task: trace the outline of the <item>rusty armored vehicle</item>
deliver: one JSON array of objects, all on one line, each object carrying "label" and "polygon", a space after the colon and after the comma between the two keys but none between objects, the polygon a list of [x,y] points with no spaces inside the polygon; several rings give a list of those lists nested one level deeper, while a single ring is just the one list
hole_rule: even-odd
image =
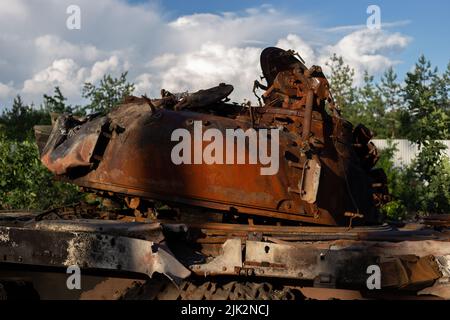
[{"label": "rusty armored vehicle", "polygon": [[[450,251],[448,227],[450,219],[444,216],[428,218],[415,224],[385,224],[378,208],[389,200],[384,171],[374,168],[378,158],[377,150],[371,142],[372,132],[363,125],[353,125],[344,119],[334,101],[329,83],[319,66],[307,67],[301,57],[292,51],[269,47],[261,52],[261,66],[265,85],[255,80],[254,91],[259,105],[231,103],[228,98],[233,89],[232,85],[224,84],[189,94],[174,94],[162,89],[160,98],[130,97],[108,114],[93,114],[83,118],[68,114],[60,115],[51,127],[35,128],[43,164],[59,179],[73,183],[103,199],[103,206],[76,205],[39,212],[3,212],[0,217],[0,279],[18,278],[18,269],[11,270],[11,266],[21,266],[24,279],[32,279],[33,287],[41,297],[180,299],[281,299],[338,297],[351,298],[381,294],[432,295],[449,299]],[[73,264],[81,267],[90,286],[77,296],[65,287],[65,272],[59,273],[60,281],[52,287],[56,291],[49,293],[43,280],[26,266],[63,270]],[[367,286],[368,273],[374,266],[382,270],[381,286]],[[311,288],[353,289],[356,294],[316,293]],[[105,289],[116,285],[115,296]],[[155,276],[154,272],[166,275],[171,281]]]},{"label": "rusty armored vehicle", "polygon": [[[334,104],[328,82],[319,66],[308,68],[291,52],[276,48],[266,48],[261,55],[261,66],[267,85],[255,84],[255,88],[264,89],[261,106],[232,104],[226,101],[234,87],[224,84],[179,98],[164,90],[160,99],[130,97],[121,105],[107,115],[78,119],[70,115],[59,117],[42,152],[42,161],[53,173],[89,190],[113,193],[118,196],[139,201],[162,201],[178,207],[189,206],[208,211],[273,221],[287,221],[323,225],[347,225],[355,217],[355,223],[373,224],[379,222],[377,207],[387,200],[386,179],[383,171],[373,168],[377,160],[377,150],[370,141],[372,133],[362,125],[354,126],[340,116],[339,108]],[[184,151],[184,163],[174,163],[173,153],[177,143],[172,135],[181,129],[193,138]],[[269,152],[276,165],[269,166],[260,163],[250,149],[255,142],[260,149],[254,152],[263,153],[263,141],[273,147]],[[203,158],[208,146],[213,149],[210,164]],[[223,138],[227,141],[211,147],[215,139]],[[205,133],[211,130],[214,138]]]}]

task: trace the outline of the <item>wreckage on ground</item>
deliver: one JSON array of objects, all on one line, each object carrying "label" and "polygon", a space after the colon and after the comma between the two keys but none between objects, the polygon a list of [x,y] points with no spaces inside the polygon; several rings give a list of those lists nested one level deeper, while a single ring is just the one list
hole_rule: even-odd
[{"label": "wreckage on ground", "polygon": [[[372,132],[362,125],[354,126],[342,117],[330,91],[329,84],[319,66],[306,67],[299,55],[276,48],[266,48],[261,55],[261,66],[266,84],[254,82],[254,91],[263,90],[258,106],[230,103],[228,98],[234,87],[226,84],[189,94],[179,95],[162,90],[160,99],[130,97],[108,114],[96,114],[81,118],[69,114],[58,116],[53,126],[36,128],[42,163],[59,179],[71,182],[103,198],[110,207],[88,208],[84,205],[55,209],[39,213],[5,213],[0,216],[0,255],[2,268],[17,276],[10,266],[17,267],[31,279],[29,267],[58,269],[76,264],[93,277],[106,273],[111,276],[84,293],[84,297],[91,297],[124,275],[134,281],[123,279],[120,296],[124,298],[241,299],[284,299],[318,296],[307,287],[345,289],[371,296],[393,294],[412,295],[423,294],[449,298],[450,253],[448,220],[444,215],[415,225],[395,226],[382,223],[379,208],[389,200],[386,177],[382,170],[374,167],[378,159],[377,150],[371,142]],[[156,280],[154,272],[166,275],[170,281]],[[381,274],[379,284],[369,276],[377,272]],[[152,278],[143,284],[135,279]],[[61,281],[62,293],[66,282]]]}]

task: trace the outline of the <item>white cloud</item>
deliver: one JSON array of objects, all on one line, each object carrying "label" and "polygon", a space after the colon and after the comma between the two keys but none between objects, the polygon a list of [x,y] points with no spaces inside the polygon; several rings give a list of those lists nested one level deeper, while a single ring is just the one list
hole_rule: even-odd
[{"label": "white cloud", "polygon": [[4,84],[0,82],[0,99],[3,99],[10,98],[14,95],[14,91],[13,87],[9,84]]},{"label": "white cloud", "polygon": [[[112,73],[114,74],[120,68],[119,65],[119,59],[118,57],[114,55],[109,58],[109,59],[101,61],[95,62],[93,66],[92,67],[91,72],[89,78],[86,79],[87,82],[91,82],[91,83],[95,82],[99,80],[103,77],[103,75]],[[121,68],[121,71],[123,71],[123,68]]]},{"label": "white cloud", "polygon": [[31,98],[42,95],[44,93],[52,92],[55,86],[59,86],[63,92],[70,96],[74,96],[80,89],[82,82],[86,75],[86,68],[80,68],[74,60],[70,59],[60,59],[54,61],[50,66],[36,73],[32,78],[25,81],[23,87],[22,92],[25,97]]},{"label": "white cloud", "polygon": [[202,45],[198,50],[173,57],[170,66],[161,73],[161,84],[166,90],[179,92],[184,91],[196,91],[205,88],[215,86],[222,82],[233,84],[235,88],[231,97],[240,102],[245,98],[252,98],[249,95],[253,82],[261,72],[259,68],[259,56],[261,49],[253,47],[238,48],[236,47],[228,48],[218,43],[210,42]]},{"label": "white cloud", "polygon": [[21,0],[10,1],[6,0],[0,0],[0,19],[7,19],[11,20],[22,21],[26,20],[29,15],[29,11],[27,5]]},{"label": "white cloud", "polygon": [[54,60],[50,66],[34,74],[31,79],[25,80],[21,92],[26,98],[40,97],[45,93],[53,92],[54,86],[59,86],[65,95],[72,99],[79,99],[82,87],[85,82],[95,83],[102,78],[104,74],[115,74],[126,71],[127,62],[121,62],[117,56],[114,55],[107,59],[95,62],[90,69],[80,66],[72,59],[60,59]]},{"label": "white cloud", "polygon": [[308,66],[317,63],[317,57],[312,47],[309,45],[302,39],[298,36],[294,34],[290,34],[286,37],[281,39],[277,42],[276,46],[286,50],[290,49],[294,50],[304,59]]},{"label": "white cloud", "polygon": [[154,88],[153,85],[154,78],[151,74],[147,73],[143,73],[136,77],[134,81],[135,87],[135,94],[140,95],[147,95],[147,97]]},{"label": "white cloud", "polygon": [[[344,32],[357,31],[363,29],[364,29],[368,26],[364,24],[360,24],[358,25],[348,25],[338,26],[330,28],[325,29],[325,31],[330,32]],[[381,24],[381,29],[382,29],[405,26],[410,24],[412,20],[400,20],[402,21],[386,22],[385,24],[385,22]]]},{"label": "white cloud", "polygon": [[267,5],[252,9],[243,14],[230,12],[221,14],[211,14],[207,13],[199,14],[194,14],[180,17],[168,23],[169,29],[165,39],[169,43],[174,46],[177,44],[185,50],[196,50],[204,43],[213,41],[218,42],[227,47],[236,46],[241,47],[246,44],[255,42],[267,45],[273,45],[280,37],[295,31],[311,34],[313,30],[312,26],[313,22],[309,17],[302,15],[292,16],[288,13],[278,11]]},{"label": "white cloud", "polygon": [[334,45],[327,46],[325,49],[325,55],[319,60],[323,65],[328,57],[335,53],[344,57],[345,62],[349,64],[355,71],[356,82],[361,82],[363,75],[366,70],[371,74],[378,74],[387,68],[400,62],[390,58],[390,54],[404,50],[411,40],[411,39],[399,33],[387,33],[386,31],[374,29],[361,29],[345,36]]},{"label": "white cloud", "polygon": [[196,90],[226,82],[234,85],[235,89],[231,97],[240,103],[246,97],[254,100],[251,91],[253,82],[261,73],[259,66],[259,54],[264,47],[276,45],[286,49],[296,49],[308,64],[322,64],[334,52],[340,54],[356,71],[359,78],[364,69],[376,73],[397,62],[395,58],[396,53],[408,45],[410,39],[403,35],[386,31],[374,32],[368,30],[340,29],[344,34],[340,39],[336,39],[336,32],[324,32],[312,17],[276,10],[269,4],[239,12],[194,14],[168,19],[167,14],[158,7],[147,3],[143,5],[131,5],[122,0],[76,1],[81,8],[82,30],[69,30],[65,27],[67,6],[73,3],[69,0],[50,0],[35,2],[18,0],[13,2],[0,0],[0,105],[9,104],[16,93],[22,94],[27,102],[40,102],[44,93],[52,93],[54,85],[59,85],[71,103],[80,103],[81,87],[85,81],[97,82],[106,72],[117,76],[121,71],[129,70],[129,79],[135,82],[137,93],[158,96],[161,88],[175,91]]},{"label": "white cloud", "polygon": [[49,34],[37,37],[34,42],[37,49],[37,53],[43,55],[48,58],[66,58],[70,57],[88,61],[94,61],[104,54],[93,45],[88,45],[80,44],[76,45],[62,39],[57,36]]}]

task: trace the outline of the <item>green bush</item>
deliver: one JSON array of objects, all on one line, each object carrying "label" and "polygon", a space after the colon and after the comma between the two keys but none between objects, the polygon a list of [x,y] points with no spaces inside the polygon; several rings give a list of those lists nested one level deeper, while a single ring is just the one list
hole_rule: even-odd
[{"label": "green bush", "polygon": [[403,220],[407,215],[407,209],[404,201],[405,195],[403,192],[405,184],[409,180],[405,178],[406,172],[402,168],[396,167],[395,168],[393,158],[397,149],[390,139],[388,142],[388,147],[382,150],[380,154],[380,158],[376,166],[383,169],[387,176],[389,192],[393,198],[393,200],[382,207],[381,210],[389,219],[396,220]]},{"label": "green bush", "polygon": [[55,181],[52,174],[41,164],[37,147],[34,141],[33,126],[39,124],[51,124],[50,112],[63,113],[73,113],[82,116],[86,111],[101,112],[105,113],[112,109],[134,90],[134,84],[128,83],[126,79],[127,73],[122,73],[118,79],[106,74],[98,85],[86,83],[83,89],[83,96],[91,101],[86,107],[68,105],[67,100],[63,95],[59,87],[55,87],[53,95],[44,94],[43,104],[39,107],[24,104],[20,96],[16,97],[11,108],[6,108],[0,116],[0,209],[45,209],[79,201],[82,196],[77,187],[71,184]]},{"label": "green bush", "polygon": [[450,213],[450,160],[446,157],[443,156],[435,162],[435,163],[432,167],[428,162],[428,170],[424,168],[422,157],[426,157],[421,153],[429,153],[425,149],[420,153],[418,159],[413,165],[420,183],[417,189],[417,202],[416,206],[419,214],[446,214]]},{"label": "green bush", "polygon": [[393,200],[382,207],[381,211],[383,212],[388,219],[393,220],[397,220],[401,221],[407,217],[407,211],[405,206],[401,200]]},{"label": "green bush", "polygon": [[80,194],[77,187],[71,184],[61,182],[53,180],[53,176],[41,163],[39,158],[37,146],[34,142],[26,141],[20,142],[6,139],[5,135],[0,132],[0,209],[46,209],[50,207],[71,203],[79,200]]},{"label": "green bush", "polygon": [[440,147],[432,143],[423,147],[417,158],[413,162],[410,166],[402,167],[395,167],[393,161],[393,157],[397,147],[388,141],[388,147],[382,151],[377,166],[383,169],[387,175],[389,191],[393,198],[391,202],[382,207],[381,211],[390,219],[395,220],[400,220],[417,215],[450,213],[450,162],[448,158],[441,155],[435,150]]}]

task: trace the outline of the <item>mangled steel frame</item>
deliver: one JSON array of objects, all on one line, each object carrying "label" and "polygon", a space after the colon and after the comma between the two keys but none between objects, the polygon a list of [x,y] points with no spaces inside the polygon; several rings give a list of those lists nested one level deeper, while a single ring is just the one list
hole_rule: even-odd
[{"label": "mangled steel frame", "polygon": [[54,221],[50,220],[21,222],[16,220],[15,223],[6,223],[2,221],[0,228],[0,255],[2,264],[16,264],[28,266],[66,268],[74,265],[86,270],[95,270],[101,272],[137,273],[151,277],[154,272],[162,273],[174,280],[185,278],[191,273],[173,257],[162,242],[164,238],[159,224],[137,224],[114,221],[90,220],[60,220]]},{"label": "mangled steel frame", "polygon": [[[164,90],[161,99],[154,99],[129,97],[123,104],[105,116],[94,115],[86,119],[78,119],[70,115],[61,116],[56,123],[41,156],[42,162],[54,173],[80,186],[99,191],[111,192],[120,195],[167,202],[175,205],[187,205],[228,212],[325,225],[348,225],[355,217],[356,223],[376,223],[378,219],[376,206],[387,200],[385,175],[379,170],[372,169],[377,159],[376,149],[370,142],[372,133],[363,126],[354,127],[342,118],[332,98],[327,80],[318,66],[307,67],[289,51],[268,47],[261,53],[261,63],[267,86],[255,82],[255,87],[266,89],[263,95],[264,104],[258,107],[244,106],[228,103],[226,98],[232,90],[232,86],[223,84],[213,88],[188,95],[180,99]],[[203,130],[214,128],[225,136],[228,129],[255,130],[281,128],[279,140],[279,171],[273,175],[260,175],[262,164],[243,164],[199,163],[194,165],[174,164],[171,157],[173,147],[172,134],[176,129],[186,129],[194,135],[195,123],[200,123]],[[245,160],[250,157],[248,147],[245,151]],[[208,144],[202,141],[202,148]]]},{"label": "mangled steel frame", "polygon": [[[238,226],[234,228],[225,224],[194,224],[190,225],[92,220],[48,220],[36,221],[36,218],[3,220],[0,225],[0,265],[58,267],[64,272],[67,266],[78,265],[84,271],[107,272],[118,275],[129,273],[152,277],[155,272],[164,274],[176,282],[193,274],[203,277],[211,278],[224,276],[257,279],[278,278],[297,281],[308,281],[310,286],[368,291],[367,282],[370,275],[369,266],[377,266],[381,271],[381,288],[377,292],[380,297],[386,292],[408,292],[413,294],[438,296],[450,300],[450,236],[446,228],[440,231],[422,226],[417,230],[397,229],[389,226],[348,228],[310,227]],[[216,254],[206,254],[208,245],[221,246]],[[182,244],[183,255],[178,255],[176,247]],[[198,253],[205,253],[203,262],[199,262]],[[174,234],[183,237],[170,242]],[[188,246],[196,250],[185,250]]]},{"label": "mangled steel frame", "polygon": [[267,242],[259,241],[246,241],[242,243],[240,239],[229,239],[223,246],[223,254],[205,264],[191,266],[192,271],[200,275],[232,275],[262,277],[272,277],[296,280],[308,280],[313,282],[313,286],[335,288],[355,289],[365,291],[370,290],[367,284],[370,274],[370,266],[380,267],[381,285],[378,289],[389,290],[399,290],[415,292],[423,290],[422,294],[433,294],[434,290],[443,298],[450,299],[450,280],[449,276],[450,250],[450,242],[433,240],[419,241],[408,241],[396,243],[384,242],[368,242],[349,240],[340,240],[309,243],[279,241],[275,239]]},{"label": "mangled steel frame", "polygon": [[[400,295],[426,295],[450,299],[450,235],[447,229],[438,230],[422,225],[409,226],[400,229],[386,225],[377,227],[343,228],[310,227],[239,226],[234,228],[221,224],[209,223],[186,226],[185,232],[199,235],[196,241],[202,244],[205,251],[212,252],[206,247],[222,245],[213,258],[200,264],[192,264],[188,267],[197,275],[207,277],[224,275],[245,278],[273,278],[308,281],[307,286],[359,290],[380,297],[388,293]],[[375,289],[368,285],[374,269],[379,269],[380,287]],[[170,228],[181,228],[174,226]]]}]

